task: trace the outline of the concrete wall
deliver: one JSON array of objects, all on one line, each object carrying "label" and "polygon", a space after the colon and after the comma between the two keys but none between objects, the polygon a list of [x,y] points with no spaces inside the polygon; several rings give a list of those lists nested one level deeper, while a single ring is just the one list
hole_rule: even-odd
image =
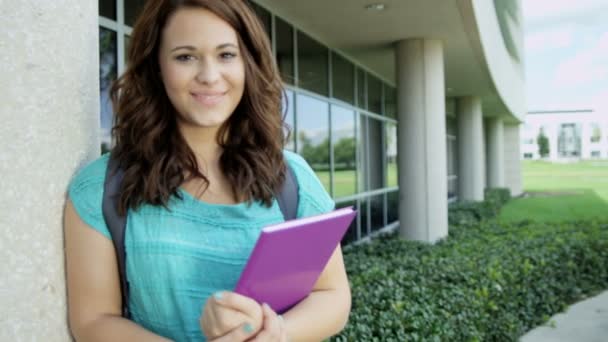
[{"label": "concrete wall", "polygon": [[0,245],[0,341],[69,341],[66,316],[66,299],[63,248],[62,215],[68,182],[78,167],[99,153],[99,127],[98,34],[97,1],[87,0],[39,1],[35,0],[0,1],[0,21],[3,27],[0,31],[1,70],[0,77],[0,144],[2,148],[0,155],[0,230],[3,234]]},{"label": "concrete wall", "polygon": [[[523,16],[521,10],[521,0],[504,1],[505,3],[513,1],[513,9],[511,13],[505,13],[503,18],[498,17],[495,1],[487,0],[459,0],[463,2],[470,2],[474,10],[477,27],[477,33],[481,42],[483,61],[487,66],[492,81],[501,100],[509,110],[511,114],[519,120],[523,120],[526,112],[524,71],[522,63],[523,59],[523,48],[522,44],[523,36],[522,26],[523,22]],[[513,57],[507,47],[505,33],[513,40],[520,53],[519,59]],[[506,27],[505,32],[501,32],[500,19],[505,20]]]}]

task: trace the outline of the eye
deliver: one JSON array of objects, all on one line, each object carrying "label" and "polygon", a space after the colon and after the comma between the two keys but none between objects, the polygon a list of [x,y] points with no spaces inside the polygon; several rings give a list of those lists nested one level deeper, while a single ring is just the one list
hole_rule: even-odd
[{"label": "eye", "polygon": [[234,58],[238,55],[236,53],[230,52],[224,52],[220,54],[220,58],[225,60],[229,60]]},{"label": "eye", "polygon": [[186,54],[182,54],[175,57],[175,58],[177,61],[184,62],[190,61],[195,59],[196,58],[192,55]]}]

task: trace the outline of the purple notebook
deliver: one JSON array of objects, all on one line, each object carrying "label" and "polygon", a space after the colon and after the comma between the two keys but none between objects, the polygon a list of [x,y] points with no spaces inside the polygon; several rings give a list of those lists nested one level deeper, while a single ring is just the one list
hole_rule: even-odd
[{"label": "purple notebook", "polygon": [[335,249],[338,245],[353,219],[356,213],[352,208],[343,208],[325,214],[283,222],[263,228],[262,232],[243,271],[234,292],[253,298],[260,303],[267,303],[275,312],[282,313],[308,296]]}]

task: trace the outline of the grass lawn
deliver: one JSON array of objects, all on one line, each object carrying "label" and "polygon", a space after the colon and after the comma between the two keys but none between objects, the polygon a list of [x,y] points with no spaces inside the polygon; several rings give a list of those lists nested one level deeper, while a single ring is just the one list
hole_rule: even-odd
[{"label": "grass lawn", "polygon": [[[349,196],[356,194],[356,175],[355,170],[343,170],[334,172],[334,192],[333,197],[337,198]],[[397,168],[396,163],[391,163],[387,165],[388,170],[387,179],[387,183],[388,187],[393,187],[398,186],[397,175]],[[328,192],[330,188],[330,178],[329,171],[314,171]]]},{"label": "grass lawn", "polygon": [[524,190],[528,196],[514,199],[501,209],[500,221],[518,221],[526,219],[549,222],[553,222],[567,220],[588,219],[596,217],[608,218],[608,161],[587,161],[571,164],[555,164],[538,161],[523,161],[522,165]]}]

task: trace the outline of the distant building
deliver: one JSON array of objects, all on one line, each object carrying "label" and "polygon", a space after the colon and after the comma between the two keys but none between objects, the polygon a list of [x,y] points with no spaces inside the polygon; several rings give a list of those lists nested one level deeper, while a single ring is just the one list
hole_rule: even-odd
[{"label": "distant building", "polygon": [[521,144],[522,159],[540,159],[538,137],[542,131],[549,140],[549,153],[546,159],[553,161],[577,161],[583,159],[591,159],[608,158],[608,114],[589,109],[579,110],[533,111],[529,112],[525,119],[525,123],[521,132],[522,139]]}]

